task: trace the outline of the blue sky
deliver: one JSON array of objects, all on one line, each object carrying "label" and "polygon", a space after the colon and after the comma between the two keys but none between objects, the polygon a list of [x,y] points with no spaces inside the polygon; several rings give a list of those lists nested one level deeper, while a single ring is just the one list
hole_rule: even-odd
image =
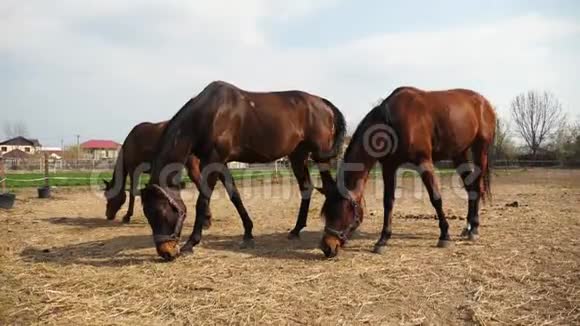
[{"label": "blue sky", "polygon": [[133,125],[142,121],[159,121],[169,119],[189,97],[196,95],[211,80],[227,80],[249,90],[301,89],[329,98],[343,111],[352,129],[377,100],[401,85],[411,85],[428,89],[471,88],[482,93],[499,108],[500,115],[507,118],[510,98],[528,89],[550,90],[559,97],[571,118],[580,116],[580,67],[580,1],[387,1],[307,0],[285,1],[251,0],[237,2],[222,0],[208,2],[180,1],[26,1],[5,0],[0,3],[0,115],[0,129],[5,121],[25,121],[30,134],[46,145],[59,145],[62,138],[66,144],[75,142],[74,134],[81,134],[81,139],[104,138],[122,141]]}]

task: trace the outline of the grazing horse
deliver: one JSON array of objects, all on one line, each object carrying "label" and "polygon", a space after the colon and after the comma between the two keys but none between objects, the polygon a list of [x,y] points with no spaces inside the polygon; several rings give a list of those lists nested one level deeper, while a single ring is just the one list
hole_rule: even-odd
[{"label": "grazing horse", "polygon": [[[410,164],[420,174],[438,218],[440,231],[438,246],[444,247],[450,244],[447,221],[443,210],[439,185],[434,173],[433,162],[445,159],[452,160],[468,194],[467,227],[463,233],[474,241],[478,235],[480,198],[491,197],[488,154],[494,138],[496,119],[494,109],[483,96],[470,90],[458,89],[443,91],[426,91],[410,87],[402,87],[397,89],[380,104],[371,110],[359,124],[345,153],[344,160],[337,174],[337,183],[321,190],[327,196],[321,211],[326,223],[320,246],[326,257],[334,257],[363,219],[363,192],[370,171],[377,161],[381,163],[384,186],[384,223],[380,238],[375,245],[374,252],[379,253],[383,252],[392,232],[391,228],[396,182],[396,170],[403,164]],[[474,166],[468,163],[468,153],[471,148]]]},{"label": "grazing horse", "polygon": [[[189,252],[201,241],[203,215],[218,179],[224,184],[231,201],[239,213],[244,229],[242,248],[253,245],[252,222],[243,204],[230,172],[225,164],[230,161],[253,163],[270,162],[287,155],[301,191],[301,203],[295,227],[289,234],[290,238],[298,237],[300,231],[306,224],[312,188],[307,162],[309,155],[318,164],[323,185],[335,182],[330,173],[329,161],[336,157],[342,145],[346,127],[343,115],[332,103],[325,99],[300,91],[264,92],[248,92],[226,82],[216,81],[205,87],[201,93],[187,102],[169,122],[158,145],[155,158],[152,162],[151,182],[141,191],[143,207],[153,232],[153,236],[158,254],[166,260],[173,260],[180,252]],[[202,173],[202,189],[196,203],[196,218],[192,234],[181,250],[177,246],[186,209],[177,189],[172,183],[173,178],[169,164],[182,162],[191,152],[200,158]],[[176,157],[175,141],[187,143],[189,148]]]},{"label": "grazing horse", "polygon": [[[105,187],[105,196],[107,200],[106,209],[106,216],[108,220],[113,220],[118,212],[126,201],[125,187],[127,176],[130,178],[130,197],[128,210],[123,219],[123,223],[129,223],[134,210],[135,193],[137,189],[139,177],[141,173],[147,173],[150,167],[150,162],[154,156],[155,147],[163,131],[167,124],[167,121],[156,123],[144,122],[137,125],[133,128],[127,136],[123,144],[117,160],[111,181],[103,180]],[[199,159],[192,155],[187,158],[186,169],[189,177],[198,189],[200,189],[200,180]],[[208,228],[211,224],[211,213],[208,206],[205,216],[204,228]]]}]

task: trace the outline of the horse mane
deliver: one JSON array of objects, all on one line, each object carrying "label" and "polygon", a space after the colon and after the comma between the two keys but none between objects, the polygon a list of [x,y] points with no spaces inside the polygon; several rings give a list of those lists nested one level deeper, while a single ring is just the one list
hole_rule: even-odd
[{"label": "horse mane", "polygon": [[156,178],[158,177],[159,171],[162,167],[159,165],[163,164],[162,158],[163,160],[174,147],[181,131],[182,124],[187,117],[190,110],[195,103],[197,97],[193,97],[186,102],[181,108],[168,122],[162,133],[156,146],[155,152],[157,153],[151,163],[151,182],[157,181]]},{"label": "horse mane", "polygon": [[359,141],[363,136],[366,129],[366,125],[369,121],[371,119],[375,117],[375,115],[379,115],[385,123],[390,124],[392,121],[389,109],[389,102],[393,96],[404,90],[416,90],[416,88],[404,86],[397,88],[383,100],[378,101],[379,104],[374,106],[361,121],[358,125],[354,132],[348,147],[345,152],[345,157],[346,157],[352,144],[356,141]]},{"label": "horse mane", "polygon": [[[343,162],[350,156],[355,144],[362,141],[368,125],[370,121],[378,117],[380,119],[387,124],[391,124],[392,120],[389,109],[389,102],[392,97],[396,94],[402,91],[407,90],[413,90],[416,88],[403,86],[397,88],[390,94],[384,99],[377,102],[378,104],[373,107],[358,124],[345,151],[343,158]],[[344,174],[341,165],[337,172],[337,177]]]},{"label": "horse mane", "polygon": [[[222,81],[214,81],[209,84],[196,96],[189,99],[173,117],[168,121],[166,126],[162,133],[159,141],[156,147],[156,155],[152,162],[150,183],[154,183],[158,181],[159,170],[163,167],[159,166],[163,163],[162,159],[166,157],[175,146],[178,139],[182,139],[187,138],[181,135],[183,124],[190,116],[193,109],[199,106],[199,103],[210,103],[209,101],[217,98],[219,101],[219,96],[213,96],[215,92],[219,92],[220,88],[225,85],[229,87],[235,87],[230,84]],[[194,142],[189,133],[189,141]],[[186,157],[184,157],[185,162]]]}]

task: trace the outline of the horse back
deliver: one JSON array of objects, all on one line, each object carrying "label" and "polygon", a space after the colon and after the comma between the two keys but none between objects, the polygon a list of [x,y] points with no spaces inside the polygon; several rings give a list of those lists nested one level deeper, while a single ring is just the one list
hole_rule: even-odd
[{"label": "horse back", "polygon": [[411,159],[425,157],[431,157],[436,160],[452,158],[463,153],[477,141],[488,143],[492,141],[495,128],[495,115],[489,102],[481,95],[473,91],[465,89],[456,89],[441,91],[425,91],[414,88],[402,88],[387,102],[388,115],[398,130],[402,148],[408,153]]},{"label": "horse back", "polygon": [[290,154],[301,144],[309,147],[332,147],[333,129],[333,112],[319,97],[300,91],[264,92],[249,92],[228,84],[221,84],[222,88],[218,94],[219,99],[214,99],[214,108],[209,141],[225,161],[233,160],[248,162],[268,162]]}]

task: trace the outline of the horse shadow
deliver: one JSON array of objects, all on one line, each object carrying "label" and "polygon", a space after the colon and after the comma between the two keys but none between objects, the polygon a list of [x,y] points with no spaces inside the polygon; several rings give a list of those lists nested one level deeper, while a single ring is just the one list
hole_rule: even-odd
[{"label": "horse shadow", "polygon": [[[153,262],[164,262],[154,252],[140,253],[135,251],[154,247],[151,235],[124,235],[107,239],[97,240],[49,248],[27,247],[19,254],[24,261],[32,263],[52,263],[62,265],[87,265],[97,267],[119,267],[143,264]],[[255,235],[255,248],[241,249],[242,235],[223,235],[205,234],[198,247],[194,248],[193,259],[197,250],[210,250],[231,252],[269,259],[321,261],[325,259],[318,249],[321,237],[321,231],[302,231],[299,240],[289,240],[286,232],[277,232]],[[393,238],[412,240],[420,240],[433,237],[432,235],[422,234],[400,234],[393,234]],[[357,231],[352,240],[378,240],[379,234]],[[348,251],[361,252],[370,251],[370,249],[358,244],[350,246],[350,242],[346,249]],[[107,220],[100,219],[89,219],[99,227],[105,224],[110,225]],[[76,225],[80,222],[75,218],[60,220],[64,224]],[[182,237],[182,241],[186,241],[186,237]]]},{"label": "horse shadow", "polygon": [[119,226],[127,227],[131,227],[142,226],[144,223],[136,223],[132,221],[128,224],[122,224],[120,219],[112,220],[108,220],[104,217],[89,217],[91,218],[83,217],[52,217],[47,219],[48,222],[52,224],[80,227],[89,228],[104,228],[121,227]]},{"label": "horse shadow", "polygon": [[27,247],[19,254],[24,261],[34,263],[53,263],[61,265],[75,265],[73,264],[88,265],[98,267],[104,266],[119,267],[131,265],[137,265],[155,260],[155,256],[148,254],[130,253],[125,251],[149,248],[153,246],[151,236],[147,235],[136,235],[132,236],[121,236],[109,239],[91,241],[57,247],[47,248]]},{"label": "horse shadow", "polygon": [[254,235],[255,247],[243,249],[240,246],[242,242],[242,235],[216,235],[208,234],[204,236],[199,246],[205,249],[220,251],[224,251],[250,255],[256,257],[272,259],[280,259],[285,260],[289,259],[298,260],[320,260],[322,254],[313,252],[314,249],[318,248],[321,233],[313,231],[301,231],[299,239],[291,240],[288,239],[288,232],[276,232],[265,234]]},{"label": "horse shadow", "polygon": [[[326,260],[319,248],[322,235],[322,231],[301,231],[299,240],[288,240],[288,232],[277,232],[265,234],[260,234],[255,236],[255,247],[250,249],[242,249],[240,246],[242,239],[242,235],[204,235],[202,242],[199,246],[205,249],[220,251],[234,252],[260,258],[287,260],[302,260],[317,261]],[[357,230],[343,249],[348,252],[361,253],[371,253],[374,243],[380,238],[380,232],[368,232]],[[437,233],[420,232],[418,233],[393,233],[392,239],[404,240],[404,243],[396,244],[390,243],[389,246],[396,247],[430,247],[420,243],[426,240],[432,240],[434,245],[437,240]],[[371,240],[371,246],[368,245],[368,240]],[[361,240],[365,241],[366,243],[359,242]],[[195,256],[195,247],[193,256]]]},{"label": "horse shadow", "polygon": [[[164,262],[154,253],[147,253],[133,252],[141,249],[154,248],[151,235],[124,235],[108,239],[97,240],[49,248],[35,247],[27,247],[20,253],[20,257],[26,262],[35,263],[50,263],[62,265],[87,265],[97,267],[119,267],[143,264],[149,262]],[[287,240],[287,232],[279,232],[255,236],[256,247],[241,250],[240,246],[242,235],[216,235],[208,234],[204,236],[202,242],[195,248],[192,257],[195,257],[195,250],[212,250],[233,252],[243,254],[248,254],[252,256],[275,259],[320,260],[323,256],[319,253],[314,253],[312,249],[317,248],[320,238],[320,232],[304,231],[300,240]],[[186,237],[182,237],[182,241],[186,241]]]},{"label": "horse shadow", "polygon": [[[299,240],[287,240],[288,232],[278,232],[266,234],[262,234],[255,236],[255,247],[251,249],[244,249],[240,248],[242,238],[241,235],[223,236],[205,235],[200,246],[206,249],[244,253],[259,257],[279,259],[294,259],[319,260],[321,257],[321,252],[316,251],[319,247],[322,235],[321,231],[301,231]],[[371,232],[366,232],[358,230],[353,235],[347,245],[345,250],[365,251],[364,246],[356,244],[357,240],[378,240],[381,233]],[[393,239],[415,240],[436,239],[432,234],[424,233],[413,234],[409,233],[396,233],[392,235]]]}]

